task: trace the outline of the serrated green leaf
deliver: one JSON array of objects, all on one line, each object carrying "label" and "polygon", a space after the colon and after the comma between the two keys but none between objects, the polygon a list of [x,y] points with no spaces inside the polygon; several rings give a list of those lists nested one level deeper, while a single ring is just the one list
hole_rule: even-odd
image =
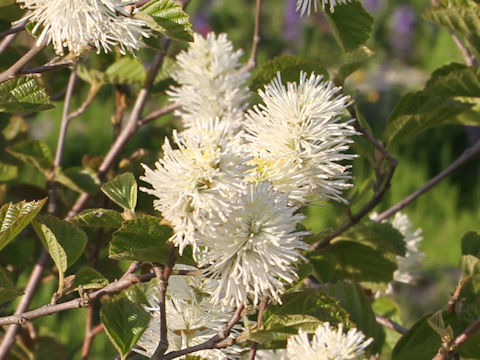
[{"label": "serrated green leaf", "polygon": [[134,212],[137,200],[137,184],[134,177],[132,173],[127,172],[118,176],[111,181],[101,186],[101,190],[113,201],[124,209]]},{"label": "serrated green leaf", "polygon": [[53,108],[49,98],[44,88],[40,86],[35,78],[31,77],[20,77],[6,81],[0,85],[0,112],[15,113],[26,113],[35,112],[48,109]]},{"label": "serrated green leaf", "polygon": [[53,163],[53,158],[50,150],[47,144],[40,140],[29,140],[16,144],[6,149],[9,153],[21,161],[27,164],[30,164],[38,168],[41,172],[45,174],[49,170]]},{"label": "serrated green leaf", "polygon": [[81,64],[78,64],[76,68],[76,73],[80,79],[81,78],[84,81],[91,84],[96,84],[100,86],[106,83],[107,83],[106,75],[105,73],[95,69],[88,69],[85,65]]},{"label": "serrated green leaf", "polygon": [[447,124],[457,124],[461,123],[456,116],[471,109],[475,104],[457,101],[451,98],[447,97],[432,96],[422,91],[412,93],[406,93],[394,110],[387,123],[383,136],[384,141],[390,146],[393,142],[397,142],[404,138],[412,137],[436,126]]},{"label": "serrated green leaf", "polygon": [[298,82],[300,77],[300,72],[303,71],[309,74],[313,72],[318,75],[323,75],[324,79],[328,79],[328,72],[324,67],[317,63],[294,56],[290,55],[281,55],[267,62],[261,66],[252,80],[250,87],[253,92],[267,84],[280,72],[284,85],[288,82]]},{"label": "serrated green leaf", "polygon": [[352,52],[347,53],[344,59],[343,64],[338,71],[338,73],[342,81],[342,82],[350,75],[357,70],[367,61],[375,54],[372,50],[365,46],[361,46]]},{"label": "serrated green leaf", "polygon": [[[193,36],[189,16],[183,10],[182,6],[172,0],[155,0],[147,3],[141,7],[139,12],[135,16],[147,21],[147,25],[153,29],[156,30],[169,37],[181,41],[193,41]],[[147,19],[145,19],[143,15],[148,15],[155,21],[153,23]]]},{"label": "serrated green leaf", "polygon": [[87,238],[83,230],[68,222],[52,216],[40,216],[32,223],[37,234],[48,251],[60,272],[65,273],[69,266],[76,262],[85,249]]},{"label": "serrated green leaf", "polygon": [[367,41],[371,34],[374,21],[370,14],[365,10],[360,2],[355,1],[350,3],[335,6],[334,12],[330,12],[328,9],[325,11],[326,17],[331,27],[334,36],[340,46],[343,50],[348,52],[356,49]]},{"label": "serrated green leaf", "polygon": [[372,222],[368,223],[362,223],[358,224],[336,238],[334,240],[332,244],[336,242],[346,240],[366,245],[386,253],[390,253],[401,256],[405,256],[406,250],[406,246],[403,235],[389,223],[377,223]]},{"label": "serrated green leaf", "polygon": [[380,350],[383,344],[383,337],[379,336],[381,329],[377,323],[371,305],[370,301],[365,294],[364,290],[357,284],[349,282],[341,282],[334,284],[330,284],[324,287],[322,291],[339,300],[339,305],[349,313],[351,321],[356,324],[358,329],[362,331],[366,335],[374,338],[374,342],[370,345],[371,353],[374,353]]},{"label": "serrated green leaf", "polygon": [[349,241],[338,241],[328,248],[325,252],[317,253],[307,256],[314,267],[316,276],[323,282],[329,282],[337,280],[354,280],[373,290],[384,290],[388,284],[393,278],[393,274],[397,267],[394,256],[389,256],[382,250],[377,250],[369,246]]},{"label": "serrated green leaf", "polygon": [[462,238],[461,241],[461,245],[462,255],[472,255],[478,258],[480,258],[480,236],[477,232],[469,231],[471,232],[467,232]]},{"label": "serrated green leaf", "polygon": [[11,203],[7,203],[0,208],[0,249],[4,248],[8,243],[12,240],[35,218],[45,203],[46,202],[46,198],[41,200],[29,202],[24,201],[15,204]]},{"label": "serrated green leaf", "polygon": [[80,167],[73,167],[63,171],[61,168],[55,168],[55,177],[56,181],[77,192],[82,193],[93,193],[98,190],[98,186],[100,182],[97,177],[95,173],[84,168]]},{"label": "serrated green leaf", "polygon": [[130,302],[127,298],[122,298],[118,300],[102,306],[100,313],[101,321],[109,338],[117,350],[120,354],[122,360],[125,359],[128,354],[133,348],[149,324],[150,316],[140,305]]},{"label": "serrated green leaf", "polygon": [[480,7],[476,6],[471,7],[467,6],[450,6],[448,7],[434,7],[427,10],[421,15],[426,19],[449,29],[467,34],[472,33],[480,33]]},{"label": "serrated green leaf", "polygon": [[17,178],[18,174],[18,167],[16,166],[7,164],[0,162],[0,182],[4,182]]},{"label": "serrated green leaf", "polygon": [[1,266],[0,268],[0,303],[3,303],[23,294],[24,293],[20,290],[15,288],[13,283],[8,276],[7,272]]},{"label": "serrated green leaf", "polygon": [[81,212],[74,217],[71,222],[79,226],[94,227],[116,228],[120,227],[123,221],[122,214],[114,210],[108,209],[97,208],[95,209],[88,209]]},{"label": "serrated green leaf", "polygon": [[172,234],[172,229],[166,225],[161,225],[159,219],[151,216],[143,217],[127,221],[122,224],[121,228],[114,232],[112,240],[110,243],[109,253],[109,257],[119,260],[143,261],[165,263],[168,257],[168,253],[169,247],[166,242]]},{"label": "serrated green leaf", "polygon": [[461,67],[456,64],[451,64],[434,72],[431,78],[427,83],[424,91],[430,95],[439,96],[447,96],[476,97],[480,97],[480,67]]},{"label": "serrated green leaf", "polygon": [[132,84],[143,84],[145,80],[147,72],[145,68],[138,58],[134,58],[126,56],[118,60],[108,67],[105,73],[105,82],[113,84],[123,84],[127,85]]},{"label": "serrated green leaf", "polygon": [[97,289],[105,287],[109,284],[108,280],[100,273],[94,269],[89,267],[84,267],[75,274],[75,278],[73,284],[73,288],[79,288],[80,286],[84,289]]}]

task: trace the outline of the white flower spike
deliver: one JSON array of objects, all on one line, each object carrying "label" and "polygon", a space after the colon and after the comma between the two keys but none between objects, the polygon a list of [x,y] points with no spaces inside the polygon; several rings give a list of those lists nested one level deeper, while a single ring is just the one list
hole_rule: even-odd
[{"label": "white flower spike", "polygon": [[[313,4],[314,11],[318,11],[318,1],[321,1],[319,0],[297,0],[296,9],[297,12],[300,12],[301,16],[308,15],[312,14],[311,13],[312,7],[312,2]],[[325,9],[329,4],[329,8],[331,12],[334,12],[334,7],[339,4],[345,4],[353,0],[321,0],[322,4],[322,8]]]},{"label": "white flower spike", "polygon": [[291,283],[298,278],[295,269],[295,263],[299,262],[302,258],[300,251],[309,247],[300,239],[308,232],[297,232],[296,227],[305,217],[301,214],[296,214],[298,207],[292,207],[287,204],[287,197],[274,191],[270,183],[265,182],[248,185],[243,196],[235,204],[226,221],[217,223],[212,222],[199,237],[199,243],[205,248],[199,255],[199,267],[207,267],[206,272],[218,285],[211,298],[215,304],[220,304],[224,307],[233,307],[248,303],[249,298],[255,306],[263,296],[268,296],[280,302],[280,295],[283,291],[286,283]]},{"label": "white flower spike", "polygon": [[298,335],[293,336],[288,339],[287,346],[288,360],[341,360],[356,359],[364,353],[365,349],[373,340],[373,338],[366,339],[365,335],[361,332],[354,328],[350,329],[347,333],[343,333],[343,326],[342,322],[336,330],[327,322],[318,327],[310,341],[308,334],[300,330]]},{"label": "white flower spike", "polygon": [[112,47],[117,47],[123,54],[127,51],[132,52],[143,46],[142,36],[149,37],[150,33],[144,21],[136,19],[121,13],[117,9],[122,9],[128,3],[122,0],[17,0],[21,6],[31,11],[28,20],[36,24],[32,32],[36,33],[39,29],[42,29],[36,44],[44,43],[53,43],[55,51],[58,55],[63,55],[65,48],[73,55],[79,55],[90,46],[96,48],[98,52],[102,51],[109,52]]}]

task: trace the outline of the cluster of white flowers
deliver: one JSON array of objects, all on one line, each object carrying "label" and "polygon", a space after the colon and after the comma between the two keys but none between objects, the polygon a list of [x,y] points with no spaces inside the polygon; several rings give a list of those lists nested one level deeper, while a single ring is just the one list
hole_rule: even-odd
[{"label": "cluster of white flowers", "polygon": [[350,186],[348,167],[338,163],[354,156],[345,153],[355,132],[349,121],[342,121],[339,115],[350,102],[349,98],[339,94],[340,90],[327,81],[322,82],[320,76],[301,73],[299,85],[291,83],[283,85],[279,75],[259,93],[265,103],[245,113],[248,90],[245,85],[248,74],[240,68],[238,61],[240,54],[223,35],[209,34],[206,39],[197,35],[187,51],[180,53],[178,68],[174,76],[180,86],[171,90],[172,101],[181,103],[180,115],[187,130],[173,135],[175,149],[167,139],[163,147],[163,155],[153,170],[145,166],[145,176],[140,178],[152,186],[141,190],[157,196],[154,206],[174,229],[174,234],[170,240],[183,252],[186,246],[192,245],[196,260],[216,287],[212,293],[212,302],[226,308],[251,303],[256,306],[264,295],[279,301],[285,285],[296,280],[295,264],[302,259],[301,251],[308,247],[301,238],[308,233],[296,229],[304,217],[298,209],[309,201],[331,199],[342,201],[342,191]]},{"label": "cluster of white flowers", "polygon": [[[304,16],[305,14],[309,15],[311,14],[312,6],[313,4],[314,11],[318,11],[318,1],[321,1],[319,0],[297,0],[296,9],[297,12],[300,12],[301,16]],[[324,9],[328,6],[330,11],[334,13],[334,7],[339,4],[345,4],[352,1],[353,0],[321,0],[322,6],[323,10]]]},{"label": "cluster of white flowers", "polygon": [[[406,251],[405,256],[397,256],[396,258],[398,267],[393,276],[393,282],[398,282],[406,284],[414,283],[415,277],[412,272],[420,267],[423,259],[423,254],[419,250],[419,246],[423,239],[422,234],[422,229],[413,230],[411,221],[409,220],[408,215],[397,211],[393,219],[385,220],[391,223],[393,227],[399,231],[404,237],[404,241],[406,245]],[[392,283],[389,283],[386,293],[389,294],[393,293]],[[370,217],[374,220],[377,215],[376,213],[372,213]]]},{"label": "cluster of white flowers", "polygon": [[[174,275],[169,278],[169,284],[166,294],[166,318],[168,326],[167,340],[169,344],[168,351],[174,351],[197,345],[204,342],[219,332],[230,319],[235,309],[225,309],[221,311],[212,305],[210,298],[212,282],[207,283],[205,279],[196,278],[188,276],[178,276]],[[156,283],[153,280],[150,284],[151,289],[147,293],[150,306],[146,308],[151,313],[151,319],[149,325],[138,342],[135,351],[150,358],[155,351],[160,340],[160,316]],[[240,356],[241,348],[235,345],[222,349],[212,349],[199,351],[194,354],[204,359],[215,360],[221,360],[236,359]],[[238,333],[239,325],[232,329],[232,336]],[[185,265],[181,269],[188,269]]]},{"label": "cluster of white flowers", "polygon": [[79,55],[89,47],[95,47],[99,53],[102,49],[106,52],[110,51],[112,47],[117,47],[123,53],[127,51],[132,52],[143,46],[142,37],[149,37],[150,33],[144,21],[133,18],[123,9],[130,1],[120,0],[20,0],[16,0],[21,6],[31,11],[28,17],[29,21],[35,24],[32,32],[36,34],[38,30],[42,29],[36,44],[47,43],[53,43],[55,51],[58,55],[63,55],[65,47],[72,55]]}]

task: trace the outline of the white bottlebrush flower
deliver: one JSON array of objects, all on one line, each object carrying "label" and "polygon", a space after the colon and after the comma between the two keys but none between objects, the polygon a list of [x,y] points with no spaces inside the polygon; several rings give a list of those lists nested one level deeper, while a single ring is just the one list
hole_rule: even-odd
[{"label": "white bottlebrush flower", "polygon": [[356,157],[345,153],[353,141],[351,137],[356,134],[351,122],[354,120],[342,121],[340,115],[350,103],[350,98],[339,93],[341,88],[334,86],[331,81],[322,81],[322,77],[312,73],[308,78],[306,73],[301,72],[299,84],[294,83],[282,84],[280,74],[259,93],[264,103],[257,106],[248,112],[245,125],[246,139],[250,144],[255,163],[262,164],[252,176],[254,180],[268,180],[274,185],[275,189],[289,194],[292,201],[301,204],[312,197],[320,200],[333,199],[346,202],[341,196],[344,189],[351,187],[348,181],[351,177],[348,171],[349,166],[338,163]]},{"label": "white bottlebrush flower", "polygon": [[113,47],[117,47],[123,53],[127,51],[132,52],[138,49],[143,45],[142,36],[148,37],[150,33],[144,21],[133,18],[121,11],[127,2],[123,0],[20,0],[16,1],[23,7],[31,11],[27,18],[36,25],[31,32],[35,33],[42,28],[37,43],[53,43],[56,54],[63,55],[65,47],[73,55],[79,55],[89,46],[95,47],[99,51],[103,50],[107,53]]},{"label": "white bottlebrush flower", "polygon": [[239,59],[242,54],[241,50],[234,51],[232,43],[228,40],[226,34],[221,34],[217,36],[213,33],[209,33],[205,39],[200,34],[194,34],[194,42],[190,44],[188,50],[180,53],[177,57],[177,70],[173,72],[172,76],[181,86],[172,88],[168,93],[173,101],[181,104],[181,108],[175,114],[181,116],[185,128],[195,126],[200,122],[216,117],[223,118],[233,122],[239,127],[247,104],[249,93],[246,83],[249,73],[245,71],[239,71],[240,66]]},{"label": "white bottlebrush flower", "polygon": [[[297,12],[300,12],[301,16],[307,15],[311,15],[312,6],[313,4],[314,11],[318,11],[318,0],[297,0],[296,9]],[[353,0],[321,0],[323,10],[328,7],[332,13],[336,5],[345,4]]]},{"label": "white bottlebrush flower", "polygon": [[230,199],[243,189],[243,181],[245,174],[251,167],[245,163],[249,160],[248,155],[242,152],[242,134],[238,133],[234,136],[227,136],[229,129],[223,122],[211,121],[195,132],[191,131],[178,136],[174,131],[174,139],[179,149],[173,149],[167,138],[163,146],[163,156],[155,165],[157,169],[153,170],[144,165],[146,175],[140,179],[152,185],[152,189],[142,188],[140,189],[159,198],[154,201],[154,206],[174,228],[174,234],[171,239],[178,248],[180,255],[188,244],[195,246],[196,231],[213,215],[224,218],[230,210]]},{"label": "white bottlebrush flower", "polygon": [[[170,277],[166,295],[166,316],[168,332],[167,337],[169,343],[168,352],[179,350],[202,343],[212,337],[226,325],[233,315],[234,309],[225,309],[221,310],[213,306],[210,300],[210,289],[206,287],[206,279],[195,278],[188,276],[174,276]],[[154,295],[149,298],[150,305],[147,309],[152,317],[148,327],[138,342],[135,351],[150,358],[159,344],[160,324],[160,317],[157,293],[153,291]],[[224,349],[204,350],[191,354],[209,360],[226,360],[239,358],[241,350],[238,346],[231,346]],[[238,333],[239,325],[233,328],[233,334]],[[156,287],[156,282],[152,281],[152,286]],[[187,269],[186,265],[181,268]]]},{"label": "white bottlebrush flower", "polygon": [[218,286],[213,293],[213,300],[215,304],[220,304],[225,307],[238,306],[252,298],[253,305],[257,305],[261,296],[268,296],[280,302],[280,295],[283,291],[285,283],[292,283],[297,277],[295,270],[295,264],[302,258],[300,251],[309,247],[300,238],[309,233],[296,231],[296,227],[305,217],[301,214],[296,214],[297,207],[292,207],[287,204],[287,197],[274,191],[270,183],[265,182],[252,185],[248,185],[243,196],[239,199],[228,216],[226,221],[213,222],[207,226],[199,237],[199,242],[204,248],[199,255],[199,266],[207,267],[206,272],[213,281],[218,281]]},{"label": "white bottlebrush flower", "polygon": [[[397,212],[393,218],[384,221],[390,222],[392,226],[404,236],[404,240],[406,247],[406,251],[405,256],[396,256],[397,264],[397,269],[393,275],[393,282],[398,282],[406,284],[414,283],[415,277],[412,272],[420,267],[423,259],[423,254],[419,250],[419,246],[423,239],[422,234],[422,229],[413,230],[411,221],[409,220],[408,215],[400,212]],[[388,287],[385,293],[389,294],[393,293],[392,282],[388,284]],[[372,213],[369,217],[374,220],[378,214]]]},{"label": "white bottlebrush flower", "polygon": [[318,327],[310,341],[308,334],[300,330],[298,335],[293,336],[288,339],[287,346],[287,351],[289,360],[339,360],[356,359],[363,354],[365,349],[374,339],[370,338],[367,339],[363,333],[354,328],[350,329],[347,333],[343,333],[343,326],[342,322],[336,330],[327,322]]}]

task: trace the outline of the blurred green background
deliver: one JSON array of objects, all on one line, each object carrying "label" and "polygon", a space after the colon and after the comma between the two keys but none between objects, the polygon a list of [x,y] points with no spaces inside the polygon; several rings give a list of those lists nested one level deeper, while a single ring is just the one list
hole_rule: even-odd
[{"label": "blurred green background", "polygon": [[[364,5],[375,19],[374,35],[367,44],[376,54],[361,70],[353,74],[345,85],[345,92],[353,96],[359,109],[372,127],[377,138],[381,138],[385,122],[400,97],[408,91],[421,89],[433,70],[451,62],[464,62],[448,32],[422,19],[421,14],[431,3],[427,0],[393,1],[363,0]],[[457,280],[456,267],[460,257],[460,238],[469,230],[480,231],[480,210],[477,204],[480,198],[479,179],[479,162],[477,157],[405,209],[415,228],[422,228],[424,239],[421,250],[426,254],[423,267],[419,269],[420,279],[416,287],[400,287],[396,297],[400,304],[407,307],[402,317],[407,327],[426,312],[446,307],[446,301]],[[327,66],[331,74],[339,67],[342,52],[334,40],[326,21],[321,13],[302,18],[294,11],[296,0],[263,1],[259,64],[282,54],[294,54]],[[391,150],[399,162],[392,184],[384,202],[375,210],[379,212],[398,202],[446,167],[468,147],[480,138],[480,129],[472,127],[446,126],[429,131],[405,142]],[[63,164],[64,168],[81,165],[82,155],[103,156],[112,142],[111,117],[115,110],[114,86],[106,86],[101,91],[95,101],[82,116],[74,120],[69,129]],[[209,31],[226,32],[236,48],[244,48],[246,60],[251,46],[255,0],[192,0],[187,11],[191,15],[195,30],[203,34]],[[141,147],[147,151],[141,161],[151,165],[157,157],[164,139],[177,124],[171,116],[155,121],[139,131],[131,140],[123,153],[126,158]],[[85,309],[63,313],[36,321],[60,334],[60,339],[77,360],[83,337]],[[56,108],[27,119],[30,137],[43,139],[55,150],[63,105],[61,100],[56,103]],[[343,207],[328,205],[309,208],[305,224],[315,232],[336,226],[340,215],[344,214]],[[353,170],[355,185],[359,186],[374,175],[366,160],[360,156],[354,161]],[[94,342],[91,359],[105,359],[116,354],[103,333]],[[68,78],[68,70],[57,72],[46,81],[52,96],[60,96]],[[36,307],[48,302],[54,289],[54,282],[50,282],[48,286],[44,286],[32,305]],[[76,109],[85,97],[88,90],[87,84],[78,79],[72,110]],[[19,181],[42,185],[42,177],[32,168],[27,171]],[[147,108],[152,109],[158,108],[163,95],[154,93]],[[89,64],[101,64],[106,55],[89,54]],[[151,198],[141,194],[140,203],[146,211],[151,211]],[[139,164],[133,164],[129,169],[140,176],[141,170]],[[176,43],[171,49],[172,56],[180,49]],[[149,60],[146,53],[140,53],[140,58]],[[102,264],[107,268],[113,264]]]}]

